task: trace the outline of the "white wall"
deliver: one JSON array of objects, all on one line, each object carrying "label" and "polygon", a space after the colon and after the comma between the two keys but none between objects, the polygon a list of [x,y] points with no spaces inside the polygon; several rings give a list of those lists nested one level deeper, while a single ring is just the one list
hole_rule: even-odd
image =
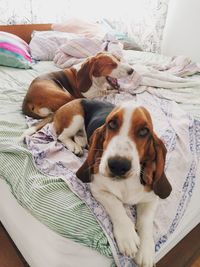
[{"label": "white wall", "polygon": [[195,61],[200,62],[200,0],[170,0],[168,8],[168,13],[165,28],[163,34],[163,38],[161,48],[161,53],[172,56],[177,55],[186,55]]}]

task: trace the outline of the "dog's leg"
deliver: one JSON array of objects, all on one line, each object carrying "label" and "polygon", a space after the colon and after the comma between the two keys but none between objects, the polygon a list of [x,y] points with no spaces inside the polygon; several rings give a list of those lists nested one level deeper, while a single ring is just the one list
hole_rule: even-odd
[{"label": "dog's leg", "polygon": [[58,140],[60,140],[66,147],[68,149],[75,154],[79,156],[80,156],[83,154],[83,150],[80,144],[76,143],[75,139],[74,141],[73,139],[79,131],[82,131],[84,127],[84,121],[83,117],[79,115],[75,115],[72,121],[68,127],[63,129],[62,133],[58,136]]},{"label": "dog's leg", "polygon": [[48,115],[46,118],[45,118],[39,122],[29,128],[25,130],[23,134],[21,136],[19,141],[24,141],[24,140],[27,136],[31,136],[32,135],[42,128],[43,127],[48,123],[51,123],[53,119],[53,114]]},{"label": "dog's leg", "polygon": [[83,148],[84,148],[88,145],[86,131],[85,132],[85,127],[83,127],[83,129],[77,133],[74,137],[74,141],[80,146]]},{"label": "dog's leg", "polygon": [[113,225],[113,229],[114,235],[118,245],[120,252],[125,255],[134,258],[138,249],[138,248],[140,241],[138,236],[135,230],[135,226],[133,222],[128,216],[124,207],[121,201],[113,195],[112,194],[102,190],[98,190],[95,186],[96,185],[91,184],[91,189],[94,196],[104,207],[111,219]]},{"label": "dog's leg", "polygon": [[144,266],[147,267],[152,267],[154,266],[155,246],[153,238],[153,222],[155,213],[157,206],[158,198],[156,197],[153,201],[145,203],[141,203],[137,205],[137,221],[136,226],[138,234],[140,238],[140,244],[135,260],[138,265],[142,267]]}]

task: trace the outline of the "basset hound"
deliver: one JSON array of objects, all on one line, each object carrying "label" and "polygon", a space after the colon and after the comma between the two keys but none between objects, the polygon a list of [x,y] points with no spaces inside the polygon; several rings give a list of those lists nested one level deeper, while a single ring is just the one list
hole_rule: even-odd
[{"label": "basset hound", "polygon": [[74,99],[81,98],[93,98],[109,92],[109,89],[119,89],[119,85],[117,79],[126,77],[131,75],[134,71],[131,66],[125,63],[121,62],[119,58],[107,52],[101,52],[93,56],[89,57],[86,61],[76,66],[59,71],[48,73],[35,78],[32,82],[23,101],[22,110],[24,114],[34,118],[45,118],[53,113],[63,105]]},{"label": "basset hound", "polygon": [[[170,195],[172,188],[164,172],[166,153],[167,152],[164,143],[158,137],[154,131],[152,121],[150,114],[144,107],[138,106],[132,101],[119,106],[115,106],[109,103],[92,101],[83,99],[73,103],[74,101],[62,107],[56,112],[54,120],[54,126],[57,132],[59,139],[72,151],[76,153],[81,151],[79,147],[86,145],[86,139],[89,139],[89,150],[87,158],[76,174],[79,179],[84,182],[91,182],[90,188],[93,195],[104,207],[110,217],[113,224],[113,230],[115,238],[121,253],[134,259],[139,266],[146,267],[154,267],[154,261],[155,247],[153,237],[153,221],[159,197],[163,199]],[[127,214],[124,204],[132,205],[136,205],[137,212],[136,229],[133,222]]]},{"label": "basset hound", "polygon": [[[166,149],[164,143],[159,139],[154,131],[151,117],[149,112],[143,107],[139,106],[133,101],[116,106],[110,103],[99,101],[84,99],[76,99],[60,107],[55,113],[53,119],[53,126],[59,140],[71,151],[77,155],[81,155],[89,140],[89,149],[87,158],[76,174],[79,179],[83,182],[91,183],[90,186],[92,194],[103,206],[110,217],[113,225],[113,233],[121,253],[134,259],[140,267],[153,267],[154,261],[155,247],[153,237],[153,221],[159,197],[163,199],[170,195],[172,188],[164,172],[166,153]],[[132,205],[136,205],[137,213],[136,227],[125,209],[124,204]]]}]

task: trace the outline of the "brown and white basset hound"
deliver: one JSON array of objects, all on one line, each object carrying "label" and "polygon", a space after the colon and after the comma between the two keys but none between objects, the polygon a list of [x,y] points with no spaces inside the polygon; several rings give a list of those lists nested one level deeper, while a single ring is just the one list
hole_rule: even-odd
[{"label": "brown and white basset hound", "polygon": [[[113,224],[114,235],[121,253],[134,258],[138,265],[144,267],[153,267],[154,261],[155,247],[153,237],[153,220],[157,205],[158,197],[163,198],[168,197],[171,192],[172,188],[165,175],[164,170],[166,151],[164,144],[161,139],[159,139],[154,131],[151,117],[148,111],[143,107],[138,106],[132,101],[113,108],[106,118],[104,124],[100,127],[96,129],[90,139],[88,157],[77,173],[78,178],[85,182],[91,182],[91,190],[94,197],[102,204],[109,215]],[[127,214],[123,204],[136,205],[137,211],[136,230],[133,222]]]},{"label": "brown and white basset hound", "polygon": [[81,98],[92,98],[97,97],[109,91],[108,89],[118,89],[119,87],[117,79],[129,76],[134,71],[130,65],[121,62],[120,59],[113,55],[106,52],[101,52],[93,56],[89,57],[85,62],[74,67],[65,69],[61,71],[52,72],[35,78],[32,82],[23,101],[22,110],[24,114],[34,118],[44,118],[55,112],[59,108],[63,105],[74,99]]},{"label": "brown and white basset hound", "polygon": [[[164,143],[157,136],[153,128],[152,120],[149,112],[143,107],[139,106],[133,101],[117,106],[106,102],[84,99],[76,99],[62,106],[55,112],[53,120],[53,126],[59,140],[71,151],[77,155],[82,155],[83,149],[87,144],[89,139],[89,149],[87,158],[76,174],[79,179],[84,182],[91,182],[91,191],[93,195],[104,207],[111,219],[115,238],[121,253],[134,259],[140,267],[153,267],[155,248],[153,237],[153,220],[157,205],[158,197],[163,199],[169,196],[172,189],[170,184],[164,173],[166,150]],[[132,205],[136,205],[137,211],[136,230],[134,223],[127,214],[124,204]]]}]

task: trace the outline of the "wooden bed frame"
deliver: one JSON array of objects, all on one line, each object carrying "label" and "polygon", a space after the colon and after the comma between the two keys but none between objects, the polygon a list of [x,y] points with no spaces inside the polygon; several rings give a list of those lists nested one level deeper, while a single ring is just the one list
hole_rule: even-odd
[{"label": "wooden bed frame", "polygon": [[[200,256],[200,224],[198,224],[195,228],[176,245],[173,249],[158,262],[156,266],[159,267],[190,267],[193,262]],[[29,43],[31,39],[31,35],[34,30],[43,31],[51,30],[51,28],[52,24],[27,24],[25,25],[0,25],[0,31],[4,31],[15,34],[20,37],[28,43]],[[15,247],[16,251],[18,250]]]},{"label": "wooden bed frame", "polygon": [[29,43],[31,39],[31,35],[34,30],[42,31],[46,31],[51,30],[51,25],[53,24],[26,24],[24,25],[0,25],[0,31],[5,31],[14,34],[18,36],[24,40],[28,43]]}]

